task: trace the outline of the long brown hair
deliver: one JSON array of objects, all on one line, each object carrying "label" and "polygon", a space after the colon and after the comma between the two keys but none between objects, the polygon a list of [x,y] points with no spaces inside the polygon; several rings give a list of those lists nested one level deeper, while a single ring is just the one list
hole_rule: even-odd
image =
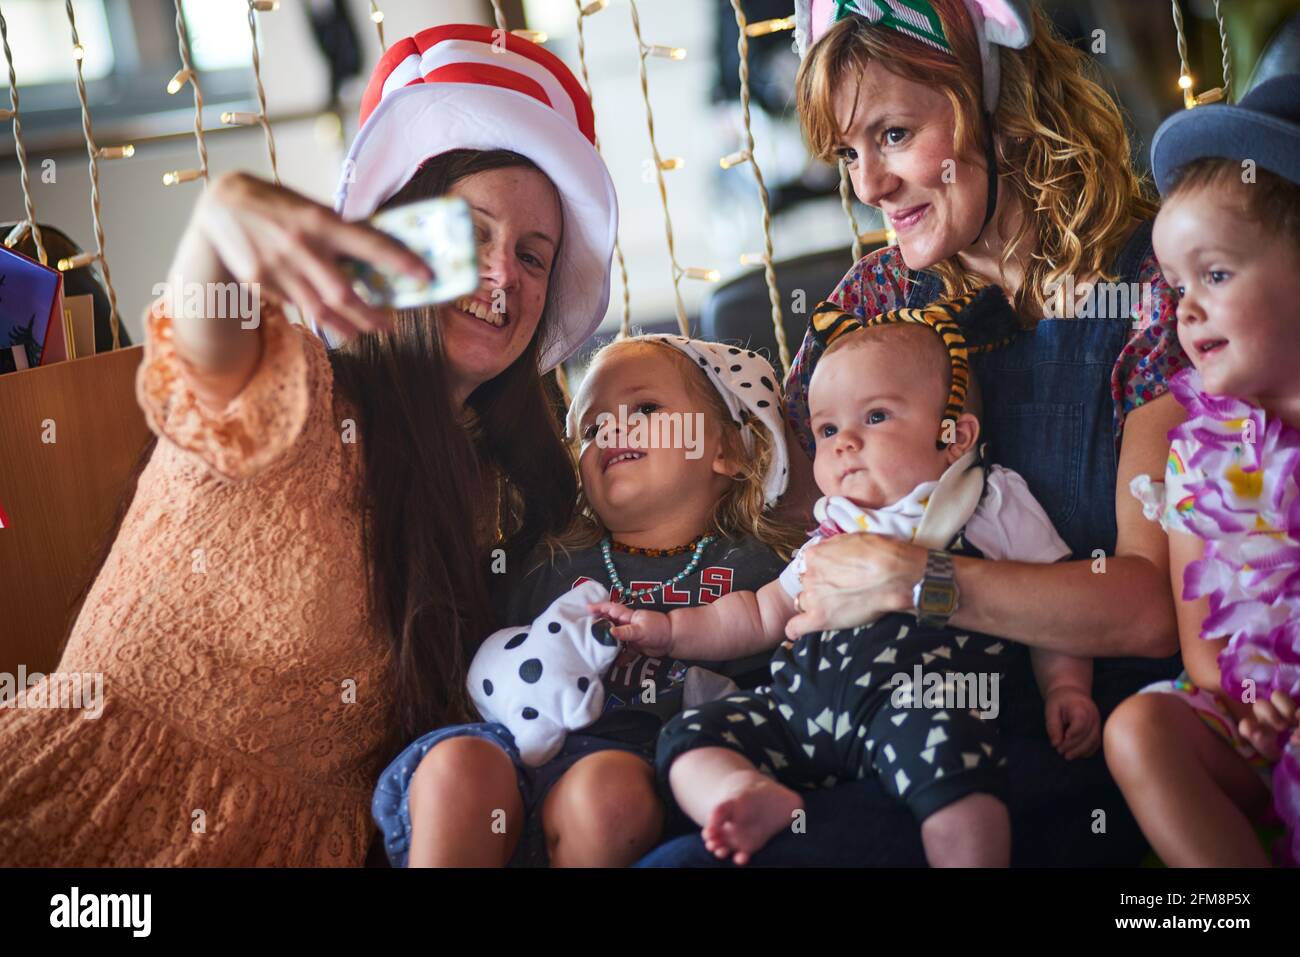
[{"label": "long brown hair", "polygon": [[[993,122],[1001,188],[1018,197],[1027,213],[1017,232],[1006,241],[1000,265],[1004,272],[1024,236],[1030,237],[1032,250],[1015,304],[1022,315],[1041,315],[1053,289],[1069,276],[1114,279],[1105,272],[1130,232],[1133,219],[1153,218],[1157,207],[1150,184],[1133,171],[1124,114],[1102,85],[1088,56],[1062,39],[1035,3],[1031,5],[1034,37],[1027,49],[1000,49],[1001,91]],[[954,148],[959,156],[982,157],[985,133],[980,58],[974,27],[963,0],[931,0],[952,49],[950,54],[855,15],[838,22],[815,44],[799,70],[796,101],[808,144],[816,155],[834,164],[833,148],[841,136],[832,106],[835,92],[843,83],[859,83],[863,69],[873,60],[894,75],[941,90],[952,104],[956,119]],[[943,281],[946,297],[961,295],[987,283],[967,270],[956,255],[930,267]]]},{"label": "long brown hair", "polygon": [[[364,527],[373,610],[392,640],[394,708],[388,754],[414,737],[445,723],[474,720],[466,685],[468,666],[479,644],[495,626],[488,582],[495,548],[503,549],[506,569],[516,569],[541,538],[569,526],[577,498],[577,479],[560,433],[557,413],[538,372],[538,355],[555,322],[548,305],[527,348],[505,371],[477,388],[467,399],[474,421],[466,423],[451,406],[446,361],[432,308],[399,311],[392,333],[360,336],[330,354],[338,393],[356,409],[363,460]],[[444,194],[456,182],[475,173],[511,167],[537,168],[528,158],[506,151],[454,150],[429,159],[385,207]],[[480,531],[495,518],[497,542],[488,542]]]}]

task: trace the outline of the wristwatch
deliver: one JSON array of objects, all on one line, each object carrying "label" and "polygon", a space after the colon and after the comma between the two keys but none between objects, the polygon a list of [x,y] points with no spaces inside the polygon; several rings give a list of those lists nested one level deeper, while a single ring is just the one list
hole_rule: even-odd
[{"label": "wristwatch", "polygon": [[925,626],[944,627],[958,608],[959,590],[955,580],[954,569],[951,555],[943,550],[929,549],[923,578],[913,587],[914,611],[919,623]]}]

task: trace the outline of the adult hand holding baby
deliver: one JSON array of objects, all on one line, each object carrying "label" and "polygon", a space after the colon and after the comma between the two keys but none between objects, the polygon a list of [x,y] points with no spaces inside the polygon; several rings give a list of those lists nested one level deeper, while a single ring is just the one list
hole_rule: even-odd
[{"label": "adult hand holding baby", "polygon": [[804,549],[806,567],[801,579],[802,589],[796,607],[797,614],[787,623],[785,631],[790,641],[811,632],[857,627],[891,612],[913,611],[913,588],[924,575],[928,551],[923,547],[878,534],[863,532],[854,534],[836,535]]}]

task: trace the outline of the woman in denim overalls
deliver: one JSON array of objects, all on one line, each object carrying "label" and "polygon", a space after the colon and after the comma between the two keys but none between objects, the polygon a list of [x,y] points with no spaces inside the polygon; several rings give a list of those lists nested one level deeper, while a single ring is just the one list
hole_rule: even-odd
[{"label": "woman in denim overalls", "polygon": [[[1097,659],[1092,691],[1103,716],[1153,677],[1178,673],[1175,618],[1163,543],[1143,529],[1141,514],[1115,493],[1137,471],[1162,468],[1168,447],[1165,432],[1180,419],[1164,381],[1186,363],[1173,332],[1173,301],[1150,251],[1151,206],[1128,167],[1129,146],[1117,108],[1084,74],[1083,57],[1052,34],[1044,17],[1015,5],[1022,49],[1000,51],[1001,78],[982,61],[963,0],[931,0],[940,29],[927,39],[848,10],[827,29],[813,6],[812,43],[798,81],[801,116],[814,151],[846,161],[858,198],[884,210],[900,241],[861,260],[830,297],[846,310],[868,315],[905,305],[922,306],[951,291],[997,281],[1012,292],[1025,329],[1005,350],[971,358],[981,386],[992,460],[1021,473],[1073,552],[1073,561],[1038,567],[955,558],[960,599],[954,625]],[[1136,864],[1145,846],[1099,754],[1066,762],[1049,742],[1034,682],[1026,669],[1007,678],[1000,719],[1009,762],[1014,864]],[[807,824],[802,833],[782,833],[753,858],[754,865],[924,865],[918,826],[908,810],[888,798],[877,781],[867,780],[805,795]],[[884,612],[912,610],[911,588],[925,569],[925,549],[868,535],[839,536],[809,553],[803,631],[850,627]],[[810,448],[805,390],[820,349],[807,336],[787,382],[787,413],[796,436]],[[1043,277],[1063,273],[1084,283],[1105,273],[1147,295],[1131,304],[1124,284],[1048,302]],[[694,834],[657,848],[640,866],[717,866]],[[956,123],[948,89],[961,101],[967,128],[987,125],[983,165],[974,131],[962,160],[949,159]],[[997,112],[971,119],[970,89],[989,91]],[[1003,271],[999,258],[1023,222],[1028,235]],[[1061,304],[1077,318],[1041,318]]]}]

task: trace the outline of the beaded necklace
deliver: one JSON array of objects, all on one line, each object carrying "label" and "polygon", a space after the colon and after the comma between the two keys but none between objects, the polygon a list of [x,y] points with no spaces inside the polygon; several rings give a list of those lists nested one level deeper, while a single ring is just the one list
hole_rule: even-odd
[{"label": "beaded necklace", "polygon": [[661,549],[628,545],[611,539],[611,547],[613,551],[618,552],[656,558],[684,554],[693,550],[697,540],[693,540],[685,544]]},{"label": "beaded necklace", "polygon": [[716,539],[713,534],[705,534],[695,544],[691,560],[685,568],[666,582],[655,584],[629,593],[620,578],[615,568],[611,553],[611,537],[607,535],[601,541],[601,550],[604,564],[612,586],[617,589],[624,604],[634,604],[643,596],[668,586],[674,585],[692,573],[697,568],[705,549]]}]

